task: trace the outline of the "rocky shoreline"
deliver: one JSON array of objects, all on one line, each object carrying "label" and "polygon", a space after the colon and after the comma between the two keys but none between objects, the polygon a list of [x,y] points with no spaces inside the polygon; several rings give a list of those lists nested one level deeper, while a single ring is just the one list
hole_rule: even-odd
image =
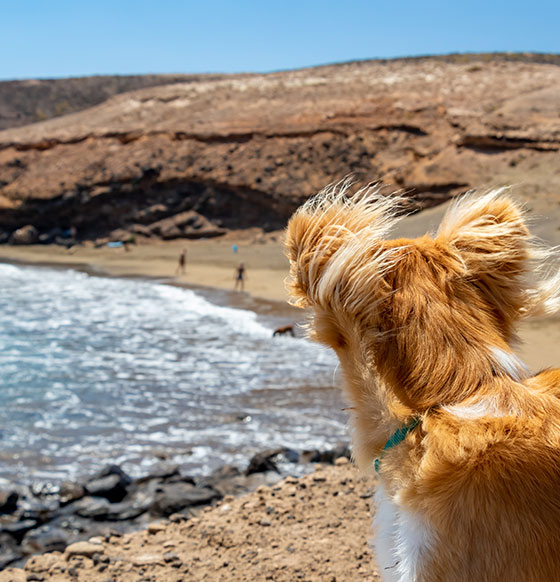
[{"label": "rocky shoreline", "polygon": [[338,457],[349,457],[349,449],[342,445],[334,449],[322,451],[314,450],[300,452],[286,448],[262,451],[251,458],[244,470],[231,465],[226,465],[206,476],[194,478],[181,472],[179,466],[163,463],[144,476],[132,480],[118,465],[110,465],[81,481],[64,481],[58,484],[41,482],[25,485],[0,481],[0,570],[10,566],[22,566],[30,556],[55,551],[64,551],[68,546],[95,536],[105,538],[146,528],[151,523],[164,519],[180,521],[194,517],[206,507],[213,506],[226,496],[238,496],[256,489],[262,485],[270,485],[294,473],[311,470],[311,463],[333,464]]},{"label": "rocky shoreline", "polygon": [[270,485],[261,485],[255,491],[236,497],[228,494],[214,505],[204,507],[199,516],[193,517],[177,514],[150,524],[145,529],[120,535],[97,536],[69,545],[63,552],[55,551],[31,557],[23,567],[8,567],[0,573],[0,582],[231,582],[263,582],[271,580],[275,582],[369,582],[381,580],[370,546],[371,523],[376,480],[374,476],[361,474],[346,457],[336,459],[334,465],[312,464],[310,473],[298,478],[288,476]]}]

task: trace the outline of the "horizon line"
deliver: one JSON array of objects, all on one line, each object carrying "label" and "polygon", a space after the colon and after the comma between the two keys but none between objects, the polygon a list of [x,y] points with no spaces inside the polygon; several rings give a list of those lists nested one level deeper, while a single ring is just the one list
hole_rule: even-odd
[{"label": "horizon line", "polygon": [[[498,51],[492,52],[459,51],[455,52],[448,52],[412,55],[405,55],[386,57],[371,57],[321,63],[312,65],[306,65],[290,68],[281,68],[262,71],[238,71],[222,72],[218,71],[190,72],[165,72],[161,73],[151,72],[111,73],[73,74],[57,76],[36,76],[9,78],[0,78],[0,83],[13,83],[29,81],[52,81],[101,77],[137,77],[156,76],[160,77],[173,76],[195,77],[200,76],[219,76],[224,77],[244,75],[265,75],[293,71],[298,71],[351,64],[373,62],[386,62],[428,59],[442,59],[456,57],[465,57],[475,59],[479,57],[512,57],[512,60],[518,60],[514,57],[536,57],[535,64],[560,64],[560,53],[533,51]],[[549,57],[558,58],[558,63],[547,63],[546,59],[540,62],[539,57]]]}]

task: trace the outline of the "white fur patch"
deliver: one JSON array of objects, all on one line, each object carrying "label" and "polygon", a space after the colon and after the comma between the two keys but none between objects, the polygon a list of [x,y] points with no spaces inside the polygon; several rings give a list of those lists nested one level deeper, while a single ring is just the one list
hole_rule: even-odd
[{"label": "white fur patch", "polygon": [[512,379],[518,382],[526,378],[529,374],[528,370],[524,363],[511,351],[505,351],[496,347],[491,347],[491,353],[495,362],[500,369]]},{"label": "white fur patch", "polygon": [[[441,408],[460,418],[471,420],[479,419],[484,417],[497,418],[510,416],[514,416],[518,413],[510,406],[506,406],[499,402],[498,398],[494,396],[485,396],[475,401],[465,404],[445,405]],[[490,350],[495,367],[516,382],[520,382],[529,375],[529,371],[523,362],[512,352],[503,350],[492,346]]]},{"label": "white fur patch", "polygon": [[383,485],[379,483],[375,494],[376,512],[373,524],[374,532],[373,543],[382,582],[415,582],[422,572],[422,565],[425,558],[431,551],[434,537],[428,524],[419,516],[404,510],[392,499],[388,496]]},{"label": "white fur patch", "polygon": [[441,408],[454,415],[460,418],[471,420],[487,417],[492,417],[496,418],[500,417],[509,416],[512,414],[509,410],[506,410],[499,406],[496,399],[492,397],[485,397],[473,403],[469,404],[443,405]]}]

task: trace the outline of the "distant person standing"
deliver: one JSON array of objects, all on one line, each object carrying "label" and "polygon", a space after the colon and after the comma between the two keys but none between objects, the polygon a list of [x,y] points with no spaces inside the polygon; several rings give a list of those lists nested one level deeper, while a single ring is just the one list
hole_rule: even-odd
[{"label": "distant person standing", "polygon": [[240,263],[237,268],[236,271],[236,277],[234,287],[235,291],[239,287],[242,292],[244,289],[245,272],[245,268],[243,263]]},{"label": "distant person standing", "polygon": [[186,261],[186,250],[184,247],[179,255],[177,269],[175,275],[180,274],[180,275],[185,273]]}]

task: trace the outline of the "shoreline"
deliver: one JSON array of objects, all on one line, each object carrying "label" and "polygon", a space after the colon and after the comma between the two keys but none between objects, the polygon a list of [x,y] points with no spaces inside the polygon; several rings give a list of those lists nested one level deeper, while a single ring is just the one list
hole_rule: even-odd
[{"label": "shoreline", "polygon": [[[153,241],[141,240],[137,245],[130,245],[128,252],[120,248],[95,248],[91,245],[77,245],[69,251],[60,245],[0,245],[0,262],[22,266],[70,269],[96,276],[116,278],[129,278],[154,281],[195,291],[218,305],[250,310],[264,316],[271,315],[287,323],[306,319],[306,312],[289,304],[285,281],[288,274],[288,262],[284,255],[279,233],[273,233],[267,238],[246,233],[230,233],[220,239],[209,239],[190,241]],[[244,292],[233,290],[235,268],[240,261],[246,265],[247,273]],[[186,275],[176,275],[179,254],[183,248],[187,248]],[[237,253],[231,251],[234,243],[237,247]]]},{"label": "shoreline", "polygon": [[[245,292],[258,299],[281,303],[287,301],[288,296],[284,283],[289,267],[288,262],[284,255],[279,233],[273,233],[267,237],[248,232],[232,233],[218,239],[155,241],[140,239],[137,244],[130,244],[128,252],[123,248],[95,247],[90,243],[78,244],[69,249],[59,245],[0,245],[0,261],[39,266],[63,267],[116,277],[135,277],[157,279],[191,288],[213,288],[234,292],[235,273],[238,263],[244,263],[246,269]],[[185,274],[177,274],[178,258],[183,248],[187,250]]]},{"label": "shoreline", "polygon": [[132,477],[118,465],[109,462],[100,470],[78,479],[55,481],[32,481],[26,484],[0,479],[0,580],[2,568],[21,567],[30,557],[55,551],[62,552],[71,544],[82,542],[94,536],[108,537],[143,531],[150,523],[166,519],[187,520],[198,516],[201,512],[214,506],[226,497],[234,498],[242,497],[263,486],[271,486],[283,479],[299,479],[312,472],[318,464],[333,465],[338,458],[350,459],[350,451],[347,445],[340,444],[334,448],[321,450],[315,449],[297,451],[286,447],[263,450],[247,458],[244,467],[226,464],[207,474],[196,476],[182,470],[178,464],[162,461],[139,477]]},{"label": "shoreline", "polygon": [[[24,480],[10,481],[2,480],[2,490],[6,495],[7,506],[0,524],[0,560],[9,568],[27,557],[19,552],[24,546],[27,556],[63,550],[66,545],[100,535],[126,535],[143,530],[151,520],[169,517],[169,511],[157,509],[162,504],[185,503],[184,516],[192,516],[205,507],[209,507],[219,498],[230,495],[242,496],[263,485],[270,485],[287,476],[308,473],[311,463],[323,462],[332,463],[330,450],[311,451],[284,449],[288,452],[281,463],[275,463],[270,450],[257,453],[255,457],[262,457],[259,469],[247,473],[254,460],[247,457],[248,468],[225,464],[211,473],[191,477],[177,466],[169,466],[160,475],[156,466],[152,474],[134,478],[128,485],[129,476],[121,477],[120,468],[69,480],[35,480],[29,472]],[[123,272],[116,269],[106,269],[103,261],[83,261],[88,249],[70,254],[64,248],[6,247],[9,253],[0,253],[0,261],[21,266],[82,271],[95,276],[156,281],[163,284],[193,289],[214,303],[253,311],[272,321],[297,314],[301,317],[304,313],[273,297],[254,296],[248,292],[239,293],[225,287],[208,287],[180,278],[159,276],[147,269],[142,272]],[[167,253],[163,268],[174,265],[172,250],[163,249],[158,245],[157,251]],[[265,252],[280,256],[281,245],[271,245]],[[104,254],[96,255],[109,262],[114,255],[114,248]],[[82,534],[77,537],[65,533],[68,527],[73,530],[82,529]],[[286,271],[276,268],[276,280],[285,277]],[[141,268],[142,250],[132,263]],[[263,277],[257,267],[252,273],[253,279]],[[251,251],[242,251],[244,258],[253,258]],[[177,501],[178,489],[187,499]],[[155,493],[157,487],[166,493]],[[61,502],[63,490],[67,498]],[[56,252],[54,261],[52,251]]]}]

